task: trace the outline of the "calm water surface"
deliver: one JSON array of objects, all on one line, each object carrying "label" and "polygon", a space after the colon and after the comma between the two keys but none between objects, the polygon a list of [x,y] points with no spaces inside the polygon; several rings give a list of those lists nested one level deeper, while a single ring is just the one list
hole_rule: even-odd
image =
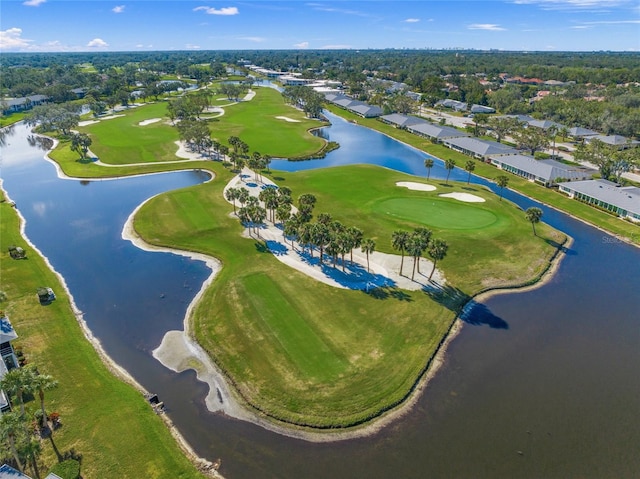
[{"label": "calm water surface", "polygon": [[[209,413],[204,406],[205,387],[190,372],[175,374],[161,366],[150,355],[167,329],[180,329],[185,310],[209,271],[200,263],[168,254],[143,252],[120,239],[123,223],[132,210],[143,200],[161,192],[206,181],[202,173],[174,173],[111,181],[81,182],[57,179],[53,166],[42,160],[43,152],[26,143],[27,130],[18,125],[2,151],[2,174],[5,188],[28,221],[26,234],[50,259],[56,269],[63,274],[88,323],[109,354],[148,389],[158,393],[169,407],[171,418],[198,453],[208,458],[223,458],[222,472],[229,478],[299,477],[562,478],[640,478],[640,251],[546,207],[544,219],[576,239],[553,281],[533,292],[495,296],[470,313],[469,323],[450,347],[446,364],[410,413],[371,438],[331,444],[312,444],[279,436],[252,425]],[[272,168],[289,169],[315,168],[365,162],[424,176],[423,154],[391,139],[331,116],[334,125],[323,133],[342,145],[324,160],[290,163],[273,161]],[[504,196],[525,208],[536,203],[507,191]],[[490,328],[483,319],[491,314],[504,328]],[[444,177],[446,173],[438,161],[431,177]],[[467,173],[456,169],[450,178],[466,180]]]}]

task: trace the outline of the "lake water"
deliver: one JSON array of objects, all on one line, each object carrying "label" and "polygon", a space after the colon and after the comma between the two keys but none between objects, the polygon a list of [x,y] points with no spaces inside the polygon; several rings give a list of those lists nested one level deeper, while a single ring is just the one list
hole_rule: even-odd
[{"label": "lake water", "polygon": [[[143,252],[120,238],[123,223],[134,208],[145,199],[161,192],[206,181],[204,173],[182,172],[110,181],[83,182],[57,179],[54,166],[42,159],[43,151],[28,144],[26,127],[17,125],[1,151],[4,186],[27,221],[26,233],[65,278],[88,324],[108,353],[146,388],[157,393],[169,407],[169,416],[198,453],[211,459],[222,458],[222,472],[229,478],[277,477],[282,478],[420,477],[439,478],[568,478],[640,478],[640,251],[580,222],[544,207],[544,220],[576,239],[552,281],[535,291],[495,296],[471,312],[469,323],[450,346],[446,363],[411,412],[371,438],[328,444],[314,444],[283,437],[247,423],[209,413],[204,406],[205,386],[190,372],[176,374],[162,367],[151,355],[166,330],[181,329],[185,309],[209,273],[202,263],[167,254]],[[323,133],[342,145],[323,160],[289,163],[273,161],[272,168],[289,169],[315,168],[366,162],[425,176],[424,154],[374,132],[330,116],[334,125]],[[509,191],[504,196],[525,208],[536,203]],[[508,327],[491,329],[482,319],[490,313]],[[430,174],[434,177],[447,176],[439,161]],[[457,169],[450,177],[466,181],[467,173]],[[474,183],[488,184],[485,180],[473,178]]]}]

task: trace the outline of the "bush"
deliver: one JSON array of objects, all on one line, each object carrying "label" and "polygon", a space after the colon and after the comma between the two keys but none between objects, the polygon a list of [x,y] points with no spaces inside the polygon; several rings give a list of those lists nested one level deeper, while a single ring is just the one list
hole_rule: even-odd
[{"label": "bush", "polygon": [[80,476],[80,464],[78,460],[72,459],[67,459],[55,465],[50,471],[50,473],[53,473],[63,479],[78,479]]}]

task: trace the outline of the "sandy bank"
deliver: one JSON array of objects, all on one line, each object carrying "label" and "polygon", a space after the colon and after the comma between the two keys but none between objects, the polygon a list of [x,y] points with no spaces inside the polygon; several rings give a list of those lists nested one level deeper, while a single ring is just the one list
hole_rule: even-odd
[{"label": "sandy bank", "polygon": [[485,199],[473,194],[458,192],[451,192],[453,193],[441,194],[439,195],[440,197],[451,198],[464,202],[476,203],[480,203],[485,202]]},{"label": "sandy bank", "polygon": [[406,188],[410,190],[421,191],[432,191],[436,190],[436,187],[432,185],[421,183],[400,181],[402,182],[395,182],[396,186],[402,187]]}]

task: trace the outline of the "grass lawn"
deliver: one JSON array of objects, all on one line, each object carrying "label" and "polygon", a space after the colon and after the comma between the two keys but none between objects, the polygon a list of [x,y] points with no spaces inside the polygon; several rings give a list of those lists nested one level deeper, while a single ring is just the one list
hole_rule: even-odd
[{"label": "grass lawn", "polygon": [[[307,131],[325,124],[317,120],[308,119],[301,111],[283,103],[282,95],[274,89],[266,87],[253,87],[257,95],[250,101],[242,102],[225,108],[225,114],[210,123],[213,138],[225,144],[230,136],[236,136],[248,144],[251,150],[275,157],[291,158],[309,155],[321,150],[324,145],[324,140],[311,134]],[[298,121],[292,122],[277,118],[279,115]]]},{"label": "grass lawn", "polygon": [[[534,236],[523,212],[482,188],[459,183],[430,182],[438,188],[433,192],[412,191],[394,186],[396,181],[416,180],[411,176],[372,166],[354,166],[296,173],[277,173],[279,184],[291,187],[295,195],[312,192],[319,198],[315,213],[328,212],[345,224],[361,227],[367,236],[375,239],[378,251],[391,252],[391,231],[425,225],[450,244],[448,256],[440,264],[456,296],[451,298],[389,288],[370,294],[326,286],[280,263],[258,240],[241,238],[241,224],[231,216],[232,206],[223,199],[222,190],[233,174],[214,161],[171,166],[154,160],[134,168],[105,168],[77,161],[77,156],[64,145],[52,155],[68,174],[85,177],[138,173],[189,167],[208,168],[217,174],[213,182],[158,196],[146,204],[134,222],[136,230],[150,243],[205,253],[220,259],[224,267],[191,317],[195,337],[231,379],[240,395],[250,404],[276,420],[320,428],[346,427],[364,422],[405,399],[451,325],[463,297],[487,287],[531,281],[544,269],[563,235],[542,224],[538,227],[539,237]],[[259,87],[255,99],[228,107],[225,115],[210,123],[213,137],[223,140],[234,134],[247,142],[252,150],[273,156],[301,155],[318,150],[323,141],[306,132],[319,123],[303,119],[300,112],[284,104],[278,91]],[[93,133],[95,152],[104,147],[102,161],[115,164],[133,162],[119,159],[120,152],[132,147],[141,158],[172,145],[171,136],[158,133],[138,148],[135,140],[145,128],[161,127],[160,122],[139,128],[139,121],[162,116],[163,102],[130,110],[124,118],[105,121]],[[487,199],[485,203],[471,204],[438,197],[441,192],[469,192]],[[297,124],[274,117],[279,116],[302,120]]]},{"label": "grass lawn", "polygon": [[[125,112],[123,117],[105,120],[77,129],[89,134],[93,142],[90,148],[103,162],[116,165],[125,164],[158,162],[180,160],[175,155],[178,149],[174,142],[180,139],[176,127],[166,124],[167,116],[166,111],[167,103],[159,102],[133,108]],[[163,121],[141,126],[140,121],[163,117]]]},{"label": "grass lawn", "polygon": [[7,115],[0,115],[0,129],[5,127],[16,123],[24,119],[27,112],[17,112]]},{"label": "grass lawn", "polygon": [[[494,181],[497,176],[506,174],[509,178],[509,188],[551,206],[616,235],[624,238],[633,243],[640,244],[640,226],[630,223],[612,215],[572,199],[552,188],[547,188],[515,175],[510,174],[491,165],[475,160],[476,166],[473,173]],[[384,123],[376,119],[370,119],[362,118],[333,105],[326,105],[327,109],[337,115],[349,120],[355,120],[360,124],[381,132],[393,138],[397,139],[439,158],[445,160],[450,158],[455,160],[458,166],[462,167],[470,158],[463,154],[450,149],[440,144],[434,144],[426,139]]]},{"label": "grass lawn", "polygon": [[[219,181],[156,197],[142,209],[135,222],[136,230],[150,242],[202,252],[220,258],[225,265],[192,317],[196,338],[230,377],[245,400],[269,416],[292,423],[322,428],[343,427],[361,423],[404,399],[451,325],[460,304],[441,298],[437,301],[424,292],[408,292],[391,288],[371,294],[335,288],[320,283],[278,262],[258,240],[241,238],[239,222],[229,215],[233,208],[222,198],[222,190],[231,173],[219,171]],[[296,173],[277,172],[280,184],[291,187],[295,196],[307,192],[318,195],[317,212],[331,212],[338,220],[360,227],[377,241],[377,250],[391,252],[390,239],[392,230],[423,225],[431,215],[420,211],[426,200],[459,215],[433,228],[434,234],[450,242],[450,254],[441,264],[452,286],[464,296],[485,287],[530,280],[542,271],[554,249],[546,240],[561,241],[564,236],[543,224],[538,228],[540,236],[535,238],[523,212],[479,187],[472,192],[488,200],[480,206],[437,197],[438,192],[467,191],[467,185],[441,186],[434,192],[418,192],[396,187],[395,182],[416,179],[407,175],[372,166],[360,165]],[[183,205],[196,203],[202,207],[186,215]],[[460,228],[461,224],[481,218],[476,228]],[[395,203],[398,214],[388,214],[385,205]]]},{"label": "grass lawn", "polygon": [[[163,422],[151,409],[138,391],[116,378],[105,366],[91,345],[85,338],[71,309],[69,299],[58,280],[39,255],[26,245],[19,233],[19,220],[14,209],[3,201],[0,205],[0,290],[7,293],[7,301],[0,303],[0,309],[5,311],[19,336],[16,345],[21,345],[29,362],[36,364],[41,372],[51,375],[59,381],[59,388],[47,393],[45,398],[48,411],[60,412],[63,427],[55,432],[54,441],[61,454],[72,449],[83,456],[81,472],[83,477],[99,479],[113,477],[176,478],[197,478],[202,477],[187,459]],[[50,441],[42,441],[41,470],[46,471],[57,462]],[[46,285],[54,289],[57,299],[48,306],[40,306],[35,293],[37,287]],[[27,260],[12,260],[6,250],[12,244],[23,246],[29,255]],[[28,410],[39,410],[39,399],[28,402]]]}]

